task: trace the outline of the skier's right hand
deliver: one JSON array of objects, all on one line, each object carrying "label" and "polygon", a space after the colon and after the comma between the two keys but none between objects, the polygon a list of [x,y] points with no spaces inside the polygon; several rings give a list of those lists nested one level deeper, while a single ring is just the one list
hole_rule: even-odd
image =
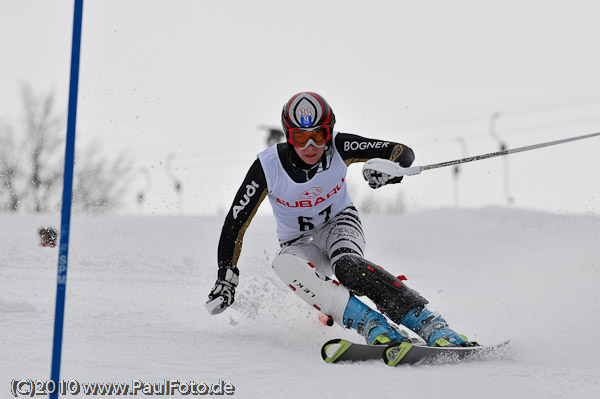
[{"label": "skier's right hand", "polygon": [[209,298],[205,306],[209,312],[214,315],[223,312],[228,307],[234,303],[235,289],[239,281],[239,269],[234,266],[232,267],[220,267],[218,273],[218,277],[213,288],[209,294]]}]

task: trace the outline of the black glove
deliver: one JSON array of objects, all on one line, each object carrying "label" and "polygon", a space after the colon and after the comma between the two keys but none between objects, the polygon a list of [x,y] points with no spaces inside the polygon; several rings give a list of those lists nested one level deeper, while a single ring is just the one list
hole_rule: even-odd
[{"label": "black glove", "polygon": [[394,177],[386,173],[378,171],[374,169],[363,169],[363,175],[365,179],[368,183],[371,188],[376,189],[388,184],[394,184],[399,183],[403,180],[403,176]]},{"label": "black glove", "polygon": [[222,312],[234,303],[235,289],[239,281],[239,269],[234,266],[232,267],[220,267],[218,273],[218,277],[212,290],[209,295],[209,299],[206,304],[206,306],[210,313],[214,315]]}]

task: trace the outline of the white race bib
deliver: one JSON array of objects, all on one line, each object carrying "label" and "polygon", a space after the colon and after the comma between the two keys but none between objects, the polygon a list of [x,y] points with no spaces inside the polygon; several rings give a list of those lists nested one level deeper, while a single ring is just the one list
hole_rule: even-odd
[{"label": "white race bib", "polygon": [[[294,238],[310,230],[317,229],[352,203],[351,199],[347,191],[346,176],[347,166],[337,151],[334,146],[331,164],[327,170],[319,172],[310,180],[304,183],[297,183],[293,181],[284,169],[278,155],[276,145],[258,154],[267,182],[269,198],[277,224],[277,234],[280,241],[286,241]],[[334,132],[334,140],[338,132]]]}]

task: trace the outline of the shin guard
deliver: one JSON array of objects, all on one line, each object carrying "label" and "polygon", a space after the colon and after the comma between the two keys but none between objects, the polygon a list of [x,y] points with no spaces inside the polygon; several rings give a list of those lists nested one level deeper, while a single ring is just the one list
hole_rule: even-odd
[{"label": "shin guard", "polygon": [[401,319],[412,309],[416,307],[422,307],[429,302],[417,292],[408,287],[400,280],[379,266],[356,255],[344,255],[334,263],[334,272],[339,281],[352,292],[359,296],[366,296],[372,300],[383,313],[396,323],[400,323]]},{"label": "shin guard", "polygon": [[310,305],[325,314],[332,317],[335,322],[341,325],[345,325],[343,316],[350,297],[348,289],[337,282],[318,272],[313,264],[297,256],[289,254],[281,254],[275,258],[272,265],[274,270],[284,283],[288,285],[297,295]]}]

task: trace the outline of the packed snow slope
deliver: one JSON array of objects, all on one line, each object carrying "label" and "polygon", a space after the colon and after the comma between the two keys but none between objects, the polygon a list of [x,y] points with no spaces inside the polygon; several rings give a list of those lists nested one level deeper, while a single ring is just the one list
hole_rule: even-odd
[{"label": "packed snow slope", "polygon": [[[218,316],[210,316],[203,306],[216,277],[216,250],[222,223],[221,217],[75,217],[72,222],[61,377],[86,382],[161,382],[166,379],[212,383],[221,379],[234,385],[236,398],[591,398],[600,397],[600,218],[596,216],[539,213],[522,210],[494,208],[477,210],[446,209],[399,215],[364,215],[363,221],[367,238],[367,258],[408,279],[407,283],[430,300],[430,308],[443,314],[456,330],[485,345],[512,339],[511,352],[503,359],[447,365],[421,365],[390,368],[378,361],[359,364],[325,364],[320,357],[320,346],[329,339],[340,337],[362,342],[353,331],[321,325],[315,312],[277,279],[270,266],[278,247],[272,217],[257,217],[247,231],[240,263],[240,282],[234,306]],[[12,378],[48,379],[50,375],[58,248],[38,248],[37,229],[42,225],[59,225],[59,216],[0,216],[0,397],[8,398]]]}]

